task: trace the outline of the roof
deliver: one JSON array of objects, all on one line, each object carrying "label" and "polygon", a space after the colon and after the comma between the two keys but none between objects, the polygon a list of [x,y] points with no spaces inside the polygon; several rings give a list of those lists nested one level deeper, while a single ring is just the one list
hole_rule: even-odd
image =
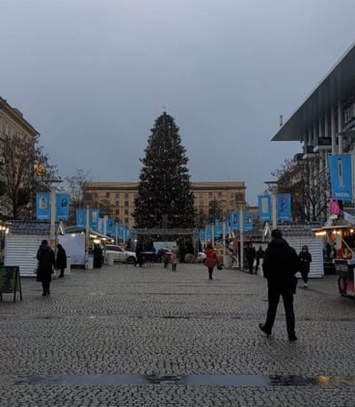
[{"label": "roof", "polygon": [[321,224],[317,222],[313,222],[305,224],[296,223],[288,222],[290,223],[278,224],[277,227],[282,233],[282,236],[286,238],[289,237],[294,237],[303,236],[303,237],[310,236],[308,237],[314,236],[312,229],[316,228],[321,226]]},{"label": "roof", "polygon": [[[50,221],[32,220],[12,220],[8,222],[9,224],[9,233],[19,235],[29,235],[50,236]],[[55,230],[63,234],[63,229],[62,222],[55,222]]]},{"label": "roof", "polygon": [[355,45],[353,44],[343,57],[317,87],[305,101],[277,132],[272,139],[272,141],[302,141],[307,129],[313,124],[332,107],[337,105],[338,101],[345,101],[355,96]]},{"label": "roof", "polygon": [[[73,226],[70,226],[65,228],[65,233],[70,234],[81,233],[85,233],[86,230],[85,227],[75,226],[77,225]],[[111,237],[100,233],[95,230],[91,229],[90,229],[89,233],[93,236],[97,236],[96,237],[101,239],[105,239],[109,241],[113,240],[115,239]]]}]

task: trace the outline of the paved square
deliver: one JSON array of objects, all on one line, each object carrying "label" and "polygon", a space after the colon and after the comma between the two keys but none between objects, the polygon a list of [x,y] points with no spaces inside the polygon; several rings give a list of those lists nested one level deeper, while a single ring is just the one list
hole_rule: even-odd
[{"label": "paved square", "polygon": [[71,275],[53,282],[50,297],[41,297],[41,285],[32,279],[22,279],[23,301],[12,303],[10,295],[4,295],[4,301],[0,303],[0,407],[71,406],[329,406],[355,406],[355,305],[352,300],[341,298],[337,293],[335,276],[328,276],[321,280],[311,280],[308,289],[299,288],[295,297],[296,329],[299,340],[295,343],[288,343],[282,303],[280,307],[273,335],[269,340],[258,330],[258,323],[263,322],[266,312],[266,280],[235,270],[214,271],[214,281],[208,281],[206,268],[201,265],[179,264],[176,274],[156,264],[150,267],[139,268],[123,265],[108,266],[94,270],[72,270]]}]

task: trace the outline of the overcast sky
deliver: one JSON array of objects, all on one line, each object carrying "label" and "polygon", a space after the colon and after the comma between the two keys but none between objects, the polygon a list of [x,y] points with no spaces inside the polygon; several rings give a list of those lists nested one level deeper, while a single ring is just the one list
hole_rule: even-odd
[{"label": "overcast sky", "polygon": [[0,51],[0,96],[19,109],[40,134],[40,141],[63,177],[73,175],[76,169],[90,170],[94,181],[138,181],[141,167],[139,157],[143,157],[150,130],[166,103],[168,113],[175,118],[189,161],[191,181],[245,181],[248,204],[257,204],[257,195],[264,191],[264,181],[272,180],[271,172],[280,167],[284,160],[301,151],[301,143],[270,141],[278,129],[280,113],[286,119],[294,112],[354,42],[355,0],[30,0],[1,0],[0,15],[1,44]]}]

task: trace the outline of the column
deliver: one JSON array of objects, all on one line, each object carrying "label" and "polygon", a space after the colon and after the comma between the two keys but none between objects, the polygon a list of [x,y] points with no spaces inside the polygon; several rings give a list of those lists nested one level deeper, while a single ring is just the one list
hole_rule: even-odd
[{"label": "column", "polygon": [[337,154],[336,141],[336,122],[335,109],[333,106],[331,109],[331,135],[332,151],[332,155],[333,155]]},{"label": "column", "polygon": [[338,121],[337,119],[338,125],[338,142],[339,154],[343,154],[343,137],[344,136],[340,135],[343,129],[342,126],[342,106],[340,101],[339,100],[337,107],[337,113]]}]

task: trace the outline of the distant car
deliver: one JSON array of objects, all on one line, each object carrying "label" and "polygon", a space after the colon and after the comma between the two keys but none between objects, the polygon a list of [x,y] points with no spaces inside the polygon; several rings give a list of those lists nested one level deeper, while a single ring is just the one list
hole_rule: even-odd
[{"label": "distant car", "polygon": [[206,258],[206,254],[203,252],[198,252],[198,256],[197,259],[198,263],[204,263],[204,262]]},{"label": "distant car", "polygon": [[135,252],[127,251],[116,245],[113,245],[110,244],[106,245],[106,254],[108,255],[110,254],[114,256],[114,261],[117,262],[122,262],[130,264],[135,264],[137,259],[136,257],[136,253]]}]

